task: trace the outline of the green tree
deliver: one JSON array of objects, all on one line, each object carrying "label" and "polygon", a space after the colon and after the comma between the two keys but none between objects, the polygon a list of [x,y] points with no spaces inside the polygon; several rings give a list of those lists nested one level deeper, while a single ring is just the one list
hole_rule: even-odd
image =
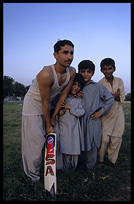
[{"label": "green tree", "polygon": [[15,96],[22,97],[26,94],[26,87],[22,84],[18,82],[16,82],[12,85],[13,87],[13,94],[15,94]]},{"label": "green tree", "polygon": [[13,87],[14,79],[8,76],[4,76],[3,79],[3,98],[5,98],[7,96],[11,96],[13,93]]},{"label": "green tree", "polygon": [[131,101],[131,93],[128,93],[125,97],[125,101]]},{"label": "green tree", "polygon": [[19,97],[24,97],[30,86],[29,84],[29,86],[25,86],[22,84],[18,82],[14,82],[16,81],[12,78],[8,76],[3,76],[3,99],[7,96],[14,96],[12,95]]}]

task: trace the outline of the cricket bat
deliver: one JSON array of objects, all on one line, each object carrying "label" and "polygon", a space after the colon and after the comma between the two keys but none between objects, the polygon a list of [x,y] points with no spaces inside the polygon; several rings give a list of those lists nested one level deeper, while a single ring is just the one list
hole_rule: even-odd
[{"label": "cricket bat", "polygon": [[56,174],[56,133],[50,133],[46,135],[45,153],[44,164],[44,188],[47,194],[48,195],[52,196],[56,194],[57,193],[57,189]]}]

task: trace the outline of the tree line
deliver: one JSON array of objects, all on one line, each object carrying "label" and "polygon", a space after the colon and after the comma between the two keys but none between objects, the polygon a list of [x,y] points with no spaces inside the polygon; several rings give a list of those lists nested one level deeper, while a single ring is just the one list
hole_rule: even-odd
[{"label": "tree line", "polygon": [[[3,76],[3,101],[4,99],[4,98],[12,96],[15,96],[23,98],[28,90],[30,86],[29,84],[29,86],[25,86],[22,84],[16,81],[12,78],[8,76]],[[125,97],[125,101],[131,101],[131,93],[128,93]]]},{"label": "tree line", "polygon": [[3,76],[3,99],[7,97],[14,96],[15,96],[23,98],[28,90],[30,86],[29,84],[29,86],[25,86],[22,84],[16,81],[11,77],[7,76]]}]

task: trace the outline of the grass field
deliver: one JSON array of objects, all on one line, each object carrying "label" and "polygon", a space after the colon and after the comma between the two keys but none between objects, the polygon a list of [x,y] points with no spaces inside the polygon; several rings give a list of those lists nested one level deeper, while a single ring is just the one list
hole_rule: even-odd
[{"label": "grass field", "polygon": [[[45,201],[87,201],[131,201],[130,191],[131,193],[131,127],[131,103],[124,103],[123,107],[125,115],[125,131],[124,131],[122,144],[117,162],[115,168],[109,167],[105,164],[98,166],[91,170],[86,170],[84,161],[75,172],[66,173],[61,170],[57,171],[57,195],[54,197],[46,197],[43,186],[43,179],[38,183],[32,183],[30,179],[24,174],[21,155],[21,122],[22,102],[16,102],[18,103],[12,102],[14,103],[3,103],[3,169],[3,199],[13,201]],[[42,175],[43,178],[43,172]]]}]

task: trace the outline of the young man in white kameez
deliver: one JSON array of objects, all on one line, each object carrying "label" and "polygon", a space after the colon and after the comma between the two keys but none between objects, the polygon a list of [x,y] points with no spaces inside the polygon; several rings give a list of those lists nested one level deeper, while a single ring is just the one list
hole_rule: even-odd
[{"label": "young man in white kameez", "polygon": [[116,69],[114,60],[110,58],[106,58],[102,60],[100,64],[101,70],[105,77],[100,80],[99,82],[103,85],[111,92],[114,97],[114,103],[111,108],[107,113],[102,116],[102,139],[101,146],[99,150],[99,157],[98,161],[100,162],[104,162],[104,156],[107,149],[108,155],[109,165],[112,166],[116,163],[121,145],[122,141],[122,137],[124,130],[125,123],[124,114],[122,106],[122,102],[124,101],[125,97],[125,91],[124,87],[123,80],[114,76],[113,75]]}]

